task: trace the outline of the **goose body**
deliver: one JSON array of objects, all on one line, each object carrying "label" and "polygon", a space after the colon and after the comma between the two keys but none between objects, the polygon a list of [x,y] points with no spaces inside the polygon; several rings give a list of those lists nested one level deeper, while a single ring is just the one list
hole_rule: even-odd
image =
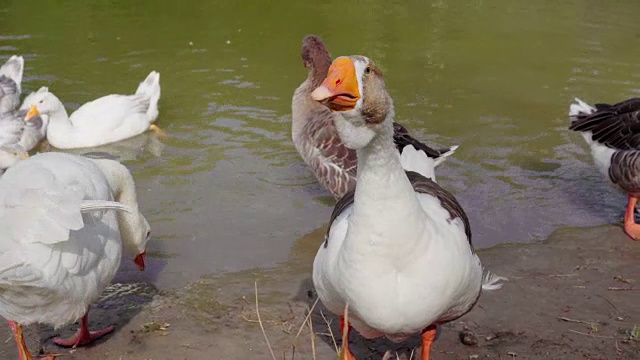
[{"label": "goose body", "polygon": [[596,104],[594,108],[578,98],[570,106],[569,115],[571,122],[569,129],[573,131],[580,132],[590,148],[595,165],[603,175],[607,177],[612,184],[628,195],[628,200],[624,223],[625,232],[634,240],[640,240],[640,225],[635,223],[634,215],[635,205],[640,195],[640,98],[634,98],[615,104]]},{"label": "goose body", "polygon": [[[355,186],[357,170],[357,156],[356,151],[345,146],[338,134],[333,120],[334,114],[326,107],[313,100],[310,93],[321,84],[325,77],[331,63],[331,58],[322,40],[316,36],[310,35],[303,38],[302,55],[303,62],[308,72],[307,79],[295,90],[292,100],[292,139],[295,147],[303,159],[307,163],[322,186],[331,192],[334,197],[339,198]],[[399,151],[407,145],[411,145],[417,149],[423,150],[438,165],[454,152],[457,146],[440,149],[434,149],[412,137],[407,129],[398,123],[394,123],[394,141]]]},{"label": "goose body", "polygon": [[24,61],[23,57],[14,55],[9,58],[0,68],[0,114],[2,114],[16,109],[20,103],[21,85],[24,67]]},{"label": "goose body", "polygon": [[[380,73],[368,58],[360,56],[338,57],[330,67],[326,80],[310,94],[313,98],[334,111],[336,128],[344,145],[357,151],[357,185],[338,201],[332,215],[325,243],[319,249],[313,264],[313,281],[321,302],[335,314],[342,314],[348,304],[350,324],[366,338],[385,336],[394,341],[402,341],[418,331],[423,334],[422,359],[429,359],[430,348],[435,336],[435,326],[460,318],[474,306],[482,290],[500,288],[496,277],[483,278],[483,267],[472,247],[470,226],[467,216],[455,197],[432,180],[435,163],[425,152],[407,144],[400,154],[394,144],[393,107]],[[343,353],[343,359],[353,359],[348,350]]]},{"label": "goose body", "polygon": [[75,337],[68,340],[56,339],[56,343],[63,346],[78,346],[88,344],[94,339],[112,331],[113,327],[91,334],[87,327],[88,307],[109,284],[118,270],[122,253],[133,258],[143,270],[145,249],[149,234],[149,225],[138,209],[133,180],[128,170],[116,161],[104,159],[98,160],[64,153],[42,153],[20,162],[8,169],[0,179],[0,231],[2,235],[0,243],[0,315],[8,320],[16,338],[21,356],[28,358],[20,326],[41,322],[58,328],[83,317],[82,325]]},{"label": "goose body", "polygon": [[153,122],[158,118],[158,102],[161,94],[159,81],[161,76],[153,70],[139,86],[135,94],[131,95],[108,95],[84,104],[69,116],[60,100],[44,86],[26,100],[22,107],[36,106],[39,113],[48,117],[47,139],[52,146],[62,149],[93,147],[120,141],[140,134],[154,128]]}]

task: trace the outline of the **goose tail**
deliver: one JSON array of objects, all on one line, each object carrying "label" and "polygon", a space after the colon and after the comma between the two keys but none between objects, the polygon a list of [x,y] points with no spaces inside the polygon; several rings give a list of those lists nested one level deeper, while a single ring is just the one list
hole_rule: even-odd
[{"label": "goose tail", "polygon": [[445,161],[449,156],[453,155],[459,146],[457,145],[453,145],[455,146],[452,146],[447,149],[440,150],[441,152],[440,156],[435,159],[435,163],[434,166],[436,166],[436,167]]},{"label": "goose tail", "polygon": [[482,291],[489,291],[501,289],[503,285],[502,281],[507,281],[508,279],[504,277],[495,274],[485,269],[482,282]]},{"label": "goose tail", "polygon": [[24,66],[24,60],[22,56],[12,55],[0,68],[0,76],[4,75],[14,81],[17,87],[17,93],[21,95],[21,84],[23,76]]},{"label": "goose tail", "polygon": [[161,93],[160,82],[160,75],[157,71],[152,71],[146,78],[143,82],[140,83],[136,91],[136,95],[142,95],[149,99],[149,107],[147,111],[147,114],[151,123],[157,119],[159,113],[158,108],[158,104],[160,97]]},{"label": "goose tail", "polygon": [[596,109],[585,102],[578,98],[575,98],[573,103],[570,105],[569,112],[569,116],[572,118],[582,115],[588,115],[596,111]]}]

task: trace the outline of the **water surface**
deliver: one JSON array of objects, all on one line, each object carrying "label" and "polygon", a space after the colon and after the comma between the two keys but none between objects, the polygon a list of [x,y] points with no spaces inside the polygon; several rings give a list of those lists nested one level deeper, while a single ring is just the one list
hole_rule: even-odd
[{"label": "water surface", "polygon": [[162,97],[158,124],[171,136],[164,140],[148,134],[96,150],[112,152],[131,168],[136,179],[140,203],[153,228],[154,240],[149,246],[151,272],[141,275],[163,286],[175,286],[202,275],[271,265],[286,260],[296,240],[326,224],[333,202],[319,186],[294,149],[290,139],[290,105],[292,92],[306,76],[300,57],[301,38],[311,32],[323,37],[333,55],[363,54],[372,58],[383,69],[399,120],[431,145],[461,145],[455,156],[438,169],[439,182],[456,195],[470,216],[476,246],[486,247],[505,242],[530,242],[546,238],[552,231],[565,226],[587,226],[620,222],[625,198],[613,190],[597,172],[581,138],[566,130],[568,104],[575,95],[589,102],[616,101],[636,95],[640,76],[637,19],[640,3],[596,1],[378,1],[194,1],[88,1],[80,2],[5,0],[0,3],[0,60],[4,60],[14,53],[26,56],[25,93],[46,85],[71,109],[107,93],[131,93],[152,69],[161,72]]}]

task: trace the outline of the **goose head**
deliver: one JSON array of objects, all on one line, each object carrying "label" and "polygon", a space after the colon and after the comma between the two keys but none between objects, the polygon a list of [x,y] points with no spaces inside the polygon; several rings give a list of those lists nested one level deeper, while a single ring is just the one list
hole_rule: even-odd
[{"label": "goose head", "polygon": [[133,239],[129,239],[131,246],[135,249],[135,253],[134,262],[142,272],[145,268],[146,247],[151,235],[151,229],[149,224],[145,217],[139,212],[138,222],[139,220],[139,230],[137,234]]},{"label": "goose head", "polygon": [[328,73],[322,84],[313,91],[311,95],[313,99],[328,107],[332,111],[340,115],[335,117],[336,127],[345,146],[356,150],[365,147],[379,134],[392,129],[393,108],[392,101],[386,89],[382,74],[369,58],[362,56],[346,56],[336,58],[329,68]]},{"label": "goose head", "polygon": [[19,145],[12,145],[8,146],[0,146],[0,171],[9,168],[17,162],[21,160],[25,159],[29,157],[27,151]]},{"label": "goose head", "polygon": [[42,87],[36,92],[34,92],[25,97],[20,109],[29,109],[34,105],[43,121],[48,123],[49,117],[50,115],[61,111],[66,112],[62,103],[53,93],[49,92],[48,87]]}]

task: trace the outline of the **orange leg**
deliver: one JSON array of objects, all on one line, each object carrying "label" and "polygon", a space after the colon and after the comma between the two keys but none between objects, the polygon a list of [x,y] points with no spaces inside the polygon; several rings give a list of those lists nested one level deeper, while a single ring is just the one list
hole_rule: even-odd
[{"label": "orange leg", "polygon": [[635,217],[634,219],[635,211],[635,206],[638,199],[636,195],[628,194],[628,202],[624,220],[624,230],[626,234],[634,240],[640,240],[640,225],[635,223]]},{"label": "orange leg", "polygon": [[[8,323],[11,330],[13,334],[18,348],[18,352],[19,360],[33,360],[32,356],[29,352],[26,345],[24,340],[23,333],[21,325],[13,321],[9,320]],[[53,360],[56,355],[48,355],[43,358],[39,358],[39,360]]]},{"label": "orange leg", "polygon": [[155,124],[151,124],[149,128],[149,130],[153,131],[158,137],[162,138],[166,138],[167,136],[166,132],[160,128],[156,125]]},{"label": "orange leg", "polygon": [[345,322],[344,317],[341,316],[339,320],[340,329],[343,333],[342,340],[343,338],[342,348],[338,358],[341,360],[356,360],[354,356],[349,349],[348,341],[349,337],[349,334],[351,327],[348,323],[345,331]]},{"label": "orange leg", "polygon": [[421,357],[422,360],[429,360],[430,358],[431,349],[436,337],[437,330],[436,326],[432,325],[423,330],[421,336],[422,340]]},{"label": "orange leg", "polygon": [[101,337],[114,331],[114,326],[110,326],[104,329],[97,331],[93,332],[89,331],[88,326],[88,310],[83,317],[81,322],[81,326],[78,330],[74,336],[68,339],[64,339],[58,338],[54,339],[54,344],[64,347],[70,347],[77,348],[75,347],[86,345]]}]

